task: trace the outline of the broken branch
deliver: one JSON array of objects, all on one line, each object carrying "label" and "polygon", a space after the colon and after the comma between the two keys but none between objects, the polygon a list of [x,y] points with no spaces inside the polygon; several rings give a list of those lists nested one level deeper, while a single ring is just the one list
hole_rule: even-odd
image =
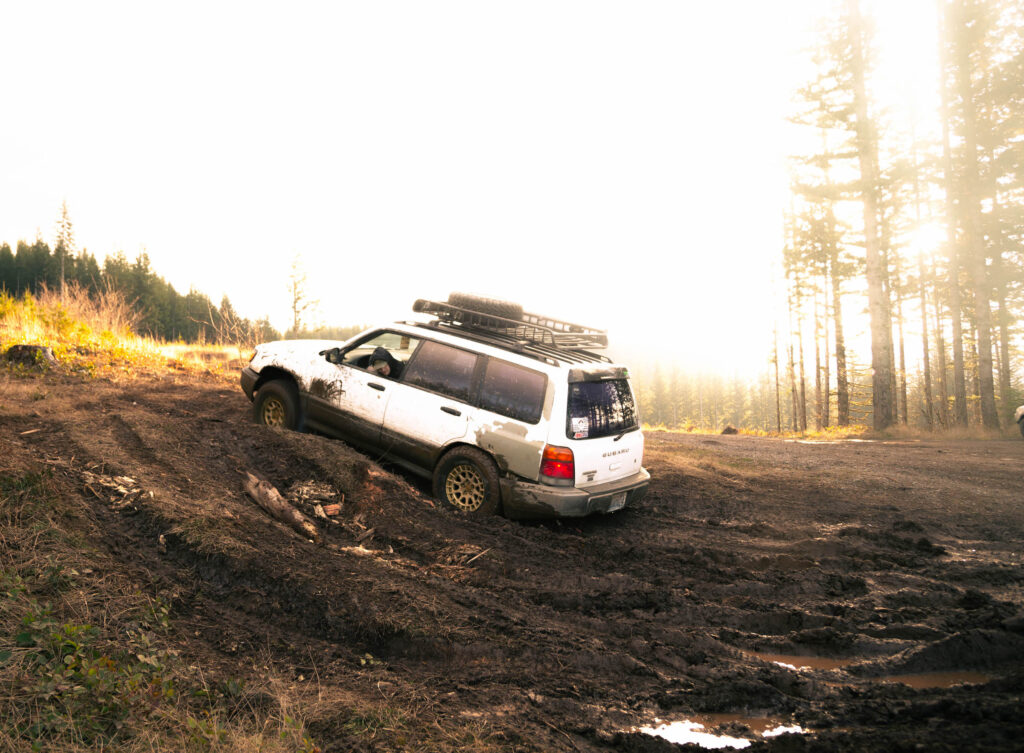
[{"label": "broken branch", "polygon": [[300,512],[285,500],[275,487],[246,470],[246,479],[243,483],[243,487],[253,500],[266,512],[276,519],[287,524],[292,528],[307,538],[317,541],[319,537],[319,533],[315,525]]}]

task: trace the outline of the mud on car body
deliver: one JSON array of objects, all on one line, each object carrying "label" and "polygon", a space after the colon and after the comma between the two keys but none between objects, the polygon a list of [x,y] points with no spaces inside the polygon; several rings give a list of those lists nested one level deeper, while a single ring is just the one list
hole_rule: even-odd
[{"label": "mud on car body", "polygon": [[1017,423],[1020,429],[1022,436],[1024,436],[1024,404],[1016,409],[1014,419]]},{"label": "mud on car body", "polygon": [[[650,476],[642,466],[643,438],[627,369],[594,352],[608,344],[602,331],[522,312],[516,304],[455,294],[445,303],[417,300],[413,310],[434,317],[428,321],[397,322],[371,329],[345,342],[298,340],[261,344],[241,376],[242,388],[253,402],[256,422],[298,430],[312,429],[339,439],[432,479],[434,495],[448,507],[475,515],[502,512],[510,518],[577,517],[596,512],[612,512],[636,501],[645,493]],[[380,368],[384,350],[389,368]]]}]

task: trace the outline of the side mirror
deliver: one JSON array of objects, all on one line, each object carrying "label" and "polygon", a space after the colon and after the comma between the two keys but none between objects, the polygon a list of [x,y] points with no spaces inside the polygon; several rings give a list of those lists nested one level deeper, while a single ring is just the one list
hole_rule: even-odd
[{"label": "side mirror", "polygon": [[337,347],[326,350],[320,351],[318,355],[324,356],[327,361],[333,364],[338,364],[342,363],[342,358],[343,354],[341,349]]}]

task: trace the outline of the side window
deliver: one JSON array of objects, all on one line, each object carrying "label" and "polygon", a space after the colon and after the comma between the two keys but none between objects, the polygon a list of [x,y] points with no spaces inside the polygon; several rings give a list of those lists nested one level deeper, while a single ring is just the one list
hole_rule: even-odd
[{"label": "side window", "polygon": [[469,400],[474,372],[477,358],[476,354],[431,341],[424,341],[413,359],[405,369],[404,382],[464,401]]},{"label": "side window", "polygon": [[480,407],[508,417],[535,424],[540,420],[548,377],[543,374],[494,358],[489,358],[481,387],[480,400]]},{"label": "side window", "polygon": [[397,380],[401,375],[405,365],[415,350],[420,340],[401,333],[391,332],[378,332],[350,349],[344,355],[342,363],[364,369],[370,369],[373,354],[382,348],[387,354],[382,354],[389,364],[389,377]]}]

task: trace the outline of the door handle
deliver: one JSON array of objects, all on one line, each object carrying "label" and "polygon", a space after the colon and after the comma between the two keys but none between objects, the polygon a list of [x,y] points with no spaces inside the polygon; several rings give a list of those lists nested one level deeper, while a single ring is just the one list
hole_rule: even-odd
[{"label": "door handle", "polygon": [[442,411],[454,416],[461,416],[461,411],[457,410],[457,409],[446,406],[442,406],[441,409]]},{"label": "door handle", "polygon": [[383,391],[385,390],[385,386],[381,384],[377,383],[370,382],[369,384],[368,382],[369,387],[379,391]]}]

